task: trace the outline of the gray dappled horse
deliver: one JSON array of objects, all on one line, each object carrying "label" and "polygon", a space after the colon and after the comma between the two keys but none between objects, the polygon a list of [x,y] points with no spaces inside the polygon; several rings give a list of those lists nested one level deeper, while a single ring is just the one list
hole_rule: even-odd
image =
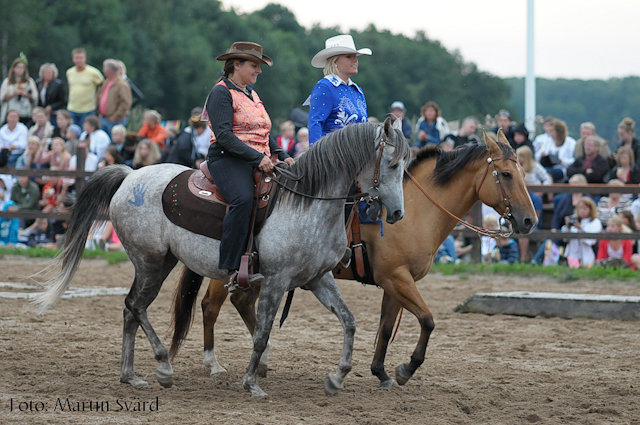
[{"label": "gray dappled horse", "polygon": [[[266,396],[257,384],[256,376],[259,360],[266,346],[277,309],[285,292],[301,286],[312,291],[322,304],[339,318],[344,330],[343,348],[337,373],[328,376],[325,382],[326,392],[337,394],[351,366],[355,319],[340,296],[331,271],[344,255],[347,245],[344,226],[344,198],[355,179],[373,197],[377,196],[387,209],[387,222],[394,223],[404,216],[403,171],[409,158],[409,148],[400,130],[387,119],[384,124],[363,123],[351,125],[328,135],[315,144],[291,167],[291,171],[303,178],[295,186],[295,190],[317,197],[338,199],[322,200],[304,197],[283,189],[273,212],[255,239],[260,255],[260,272],[265,275],[257,316],[258,321],[253,341],[255,347],[242,385],[255,396]],[[192,317],[191,310],[204,276],[226,280],[228,271],[217,269],[220,241],[190,232],[173,224],[163,213],[162,196],[172,178],[188,169],[173,163],[143,167],[135,172],[125,166],[109,166],[95,173],[79,196],[73,209],[62,253],[56,258],[62,266],[47,283],[47,289],[34,300],[39,312],[43,312],[62,295],[70,283],[79,264],[90,228],[94,220],[108,213],[118,235],[135,268],[135,278],[125,302],[120,382],[146,388],[147,383],[134,374],[134,346],[137,329],[140,325],[149,340],[159,365],[155,374],[161,386],[170,387],[173,383],[173,374],[168,351],[161,342],[147,317],[147,309],[156,297],[164,281],[179,260],[186,266],[180,282],[183,289],[181,302],[189,307],[185,322],[175,324],[186,333]]]}]

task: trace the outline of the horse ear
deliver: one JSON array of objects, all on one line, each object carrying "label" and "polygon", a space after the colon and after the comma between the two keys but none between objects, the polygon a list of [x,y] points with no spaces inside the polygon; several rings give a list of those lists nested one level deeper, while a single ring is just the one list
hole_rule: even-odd
[{"label": "horse ear", "polygon": [[503,144],[510,145],[509,141],[508,140],[505,136],[501,128],[499,128],[498,131],[497,136],[498,138],[498,142]]},{"label": "horse ear", "polygon": [[384,122],[384,131],[387,136],[391,136],[392,132],[392,126],[391,121],[389,117],[387,117]]},{"label": "horse ear", "polygon": [[395,130],[399,130],[402,131],[402,119],[396,119],[393,123],[393,127]]},{"label": "horse ear", "polygon": [[[490,153],[496,153],[500,152],[499,146],[497,145],[496,141],[483,130],[485,142],[486,146]],[[503,136],[500,128],[498,131],[500,135],[504,138],[504,134]]]}]

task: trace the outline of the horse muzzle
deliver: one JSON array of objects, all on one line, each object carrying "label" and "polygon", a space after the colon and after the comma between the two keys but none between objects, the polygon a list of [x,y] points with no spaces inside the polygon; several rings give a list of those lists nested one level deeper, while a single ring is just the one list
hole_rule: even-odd
[{"label": "horse muzzle", "polygon": [[522,234],[530,234],[534,230],[538,223],[538,219],[537,216],[530,216],[526,215],[521,217],[517,214],[512,214],[509,218],[509,220],[515,233]]},{"label": "horse muzzle", "polygon": [[401,210],[395,210],[397,211],[389,212],[388,210],[386,220],[388,224],[393,224],[402,219],[404,215],[403,211]]}]

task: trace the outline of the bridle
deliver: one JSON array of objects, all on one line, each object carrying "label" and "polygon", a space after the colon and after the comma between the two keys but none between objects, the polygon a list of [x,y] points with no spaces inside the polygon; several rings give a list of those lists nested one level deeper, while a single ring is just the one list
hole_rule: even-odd
[{"label": "bridle", "polygon": [[[479,234],[496,238],[505,238],[509,237],[513,234],[513,230],[506,232],[499,230],[486,229],[482,227],[471,224],[463,220],[451,213],[433,198],[428,193],[420,184],[414,176],[405,168],[405,172],[422,193],[433,203],[446,214],[457,221],[464,226],[474,231]],[[510,220],[512,216],[509,200],[504,190],[498,177],[498,172],[495,166],[495,161],[506,160],[511,160],[517,163],[517,160],[512,156],[506,158],[502,157],[496,158],[492,158],[491,153],[487,159],[487,166],[479,185],[476,188],[476,193],[479,194],[488,173],[489,167],[493,167],[492,175],[494,176],[496,184],[500,193],[501,199],[505,205],[505,209],[500,217],[506,220]]]}]

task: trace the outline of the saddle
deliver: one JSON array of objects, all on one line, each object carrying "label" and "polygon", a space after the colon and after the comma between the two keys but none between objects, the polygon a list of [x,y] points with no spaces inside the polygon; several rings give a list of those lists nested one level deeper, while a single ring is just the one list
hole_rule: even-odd
[{"label": "saddle", "polygon": [[360,231],[360,218],[358,212],[358,203],[355,203],[347,220],[345,227],[348,245],[351,250],[351,256],[350,261],[341,261],[333,270],[334,277],[347,279],[352,278],[364,284],[377,286],[373,278],[373,271],[368,256],[365,242],[361,240]]}]

